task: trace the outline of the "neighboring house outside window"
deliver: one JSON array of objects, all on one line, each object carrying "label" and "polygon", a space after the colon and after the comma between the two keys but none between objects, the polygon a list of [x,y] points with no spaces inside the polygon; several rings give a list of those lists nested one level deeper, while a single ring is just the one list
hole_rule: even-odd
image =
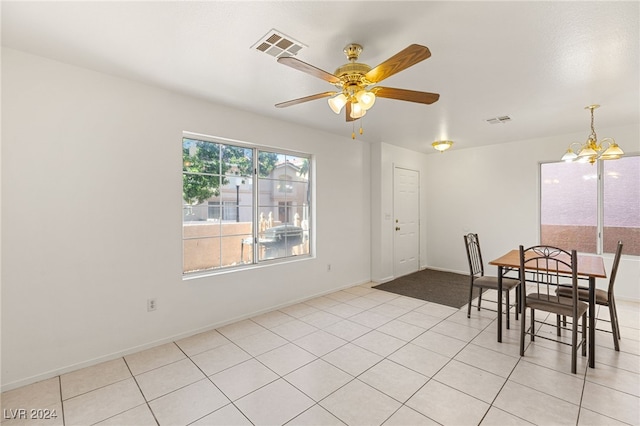
[{"label": "neighboring house outside window", "polygon": [[279,177],[278,187],[278,192],[283,193],[291,193],[293,190],[292,180],[291,176],[290,176],[283,175]]},{"label": "neighboring house outside window", "polygon": [[541,244],[556,246],[565,249],[574,249],[587,253],[614,253],[619,239],[624,243],[623,254],[640,256],[640,156],[626,156],[616,160],[599,161],[594,165],[587,163],[543,163],[540,167],[540,238]]},{"label": "neighboring house outside window", "polygon": [[[183,271],[185,275],[212,272],[222,269],[244,267],[265,261],[310,255],[310,187],[309,171],[311,156],[306,154],[263,150],[257,147],[232,144],[216,138],[192,137],[183,137]],[[284,191],[280,191],[283,181],[286,185]]]}]

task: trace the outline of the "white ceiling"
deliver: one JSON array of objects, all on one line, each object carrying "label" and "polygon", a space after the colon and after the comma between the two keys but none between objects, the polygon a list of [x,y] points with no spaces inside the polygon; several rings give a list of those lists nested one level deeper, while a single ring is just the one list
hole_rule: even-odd
[{"label": "white ceiling", "polygon": [[[429,144],[436,139],[453,139],[456,149],[577,132],[589,133],[589,112],[582,108],[595,102],[603,106],[595,112],[596,128],[633,124],[640,122],[640,71],[639,66],[640,2],[457,2],[299,1],[109,2],[2,2],[2,45],[80,66],[145,82],[241,109],[350,137],[353,125],[331,111],[324,99],[277,110],[275,103],[336,89],[325,81],[277,63],[273,57],[250,48],[273,28],[307,45],[296,58],[330,72],[347,61],[341,50],[352,41],[365,47],[359,60],[373,67],[414,42],[429,47],[432,57],[383,81],[383,86],[440,93],[440,100],[431,106],[380,98],[363,120],[364,133],[358,140],[381,141],[424,152],[433,152]],[[484,120],[506,114],[513,120],[505,124],[489,124]]]}]

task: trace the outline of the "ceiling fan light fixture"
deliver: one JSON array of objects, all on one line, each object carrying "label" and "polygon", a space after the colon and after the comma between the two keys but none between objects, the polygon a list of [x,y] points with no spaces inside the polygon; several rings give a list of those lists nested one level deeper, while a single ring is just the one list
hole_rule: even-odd
[{"label": "ceiling fan light fixture", "polygon": [[447,150],[453,145],[453,141],[447,140],[444,140],[440,141],[436,141],[432,143],[433,148],[441,152],[441,153]]},{"label": "ceiling fan light fixture", "polygon": [[347,98],[344,94],[340,94],[336,96],[328,99],[328,103],[330,107],[334,113],[339,114],[344,106],[347,102]]},{"label": "ceiling fan light fixture", "polygon": [[366,113],[366,109],[363,108],[359,103],[360,102],[352,102],[351,112],[350,114],[351,118],[356,119],[362,118]]},{"label": "ceiling fan light fixture", "polygon": [[365,110],[368,110],[374,105],[376,98],[375,94],[372,92],[364,89],[356,92],[356,98],[361,107]]}]

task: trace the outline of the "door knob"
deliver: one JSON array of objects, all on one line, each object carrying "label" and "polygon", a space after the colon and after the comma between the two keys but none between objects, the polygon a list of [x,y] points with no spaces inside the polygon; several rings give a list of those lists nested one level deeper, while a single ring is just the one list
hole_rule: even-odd
[{"label": "door knob", "polygon": [[396,227],[395,230],[398,231],[400,230],[400,227]]}]

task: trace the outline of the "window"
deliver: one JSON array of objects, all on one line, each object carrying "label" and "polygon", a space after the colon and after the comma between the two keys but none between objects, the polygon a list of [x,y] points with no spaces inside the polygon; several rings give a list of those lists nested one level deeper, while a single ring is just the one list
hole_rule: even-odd
[{"label": "window", "polygon": [[540,243],[590,253],[614,253],[618,239],[624,242],[623,254],[640,255],[640,156],[626,156],[618,160],[599,161],[594,165],[586,163],[541,163],[540,174],[541,195],[540,212]]},{"label": "window", "polygon": [[[258,148],[229,143],[214,138],[190,137],[184,136],[183,142],[183,274],[190,274],[216,271],[227,268],[235,268],[267,261],[309,254],[310,208],[310,183],[309,178],[310,156],[304,154],[262,150]],[[286,182],[290,190],[280,191],[281,182]]]},{"label": "window", "polygon": [[620,239],[624,243],[623,254],[640,255],[640,156],[632,156],[613,161],[605,161],[603,169],[603,238],[604,252],[609,253],[615,252],[617,243]]},{"label": "window", "polygon": [[541,164],[541,207],[540,222],[541,232],[541,243],[568,249],[575,249],[582,252],[596,253],[597,244],[597,179],[596,166],[586,163],[560,163]]}]

